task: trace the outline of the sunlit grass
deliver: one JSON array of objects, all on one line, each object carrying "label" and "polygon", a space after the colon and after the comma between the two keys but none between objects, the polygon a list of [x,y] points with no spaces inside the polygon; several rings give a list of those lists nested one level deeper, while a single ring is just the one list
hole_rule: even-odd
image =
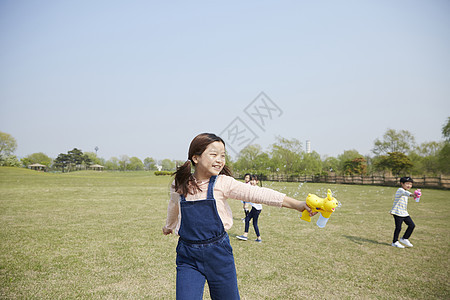
[{"label": "sunlit grass", "polygon": [[[146,172],[78,172],[67,174],[50,174],[12,168],[0,168],[0,298],[13,299],[143,299],[175,299],[175,249],[178,238],[160,234],[166,215],[170,177],[159,177]],[[235,224],[229,232],[236,262],[241,299],[393,299],[448,299],[450,295],[449,271],[450,247],[450,210],[447,205],[450,191],[424,190],[420,203],[410,202],[408,209],[417,227],[411,238],[414,248],[398,249],[390,246],[394,227],[393,217],[389,214],[396,188],[387,187],[263,182],[268,186],[301,200],[310,192],[324,197],[329,187],[343,205],[332,215],[325,229],[320,229],[313,223],[302,222],[295,211],[264,206],[259,222],[263,243],[253,242],[255,236],[251,226],[248,241],[239,241],[234,236],[242,234],[244,227],[241,201],[229,201],[233,211]]]}]

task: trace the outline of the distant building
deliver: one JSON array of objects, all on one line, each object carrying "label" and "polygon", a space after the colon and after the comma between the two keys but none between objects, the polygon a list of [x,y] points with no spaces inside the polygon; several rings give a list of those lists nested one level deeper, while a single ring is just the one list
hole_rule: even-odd
[{"label": "distant building", "polygon": [[90,169],[97,171],[103,171],[104,167],[104,166],[96,164],[93,165],[92,166],[91,164]]},{"label": "distant building", "polygon": [[306,153],[311,153],[311,144],[310,140],[307,140],[306,143]]},{"label": "distant building", "polygon": [[32,164],[28,166],[30,169],[40,171],[46,171],[47,167],[47,166],[37,163],[33,164]]}]

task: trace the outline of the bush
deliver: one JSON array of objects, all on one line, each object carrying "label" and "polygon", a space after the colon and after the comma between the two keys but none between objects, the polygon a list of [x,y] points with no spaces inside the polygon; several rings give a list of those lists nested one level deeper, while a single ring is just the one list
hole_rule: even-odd
[{"label": "bush", "polygon": [[160,176],[171,175],[174,173],[170,171],[156,171],[153,173],[157,176]]},{"label": "bush", "polygon": [[18,159],[15,155],[11,155],[5,156],[0,155],[0,166],[18,167],[22,166],[21,165]]}]

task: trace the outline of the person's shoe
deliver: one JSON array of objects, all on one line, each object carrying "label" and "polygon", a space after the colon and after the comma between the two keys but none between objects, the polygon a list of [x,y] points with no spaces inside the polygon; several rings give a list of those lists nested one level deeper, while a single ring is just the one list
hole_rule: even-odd
[{"label": "person's shoe", "polygon": [[406,248],[404,246],[399,243],[399,241],[396,242],[391,244],[393,247],[404,248]]},{"label": "person's shoe", "polygon": [[413,247],[413,244],[407,239],[400,238],[399,241],[406,246],[411,247]]},{"label": "person's shoe", "polygon": [[256,239],[255,242],[261,243],[263,241],[260,239]]},{"label": "person's shoe", "polygon": [[247,241],[248,237],[241,235],[242,236],[238,236],[235,238],[242,240]]}]

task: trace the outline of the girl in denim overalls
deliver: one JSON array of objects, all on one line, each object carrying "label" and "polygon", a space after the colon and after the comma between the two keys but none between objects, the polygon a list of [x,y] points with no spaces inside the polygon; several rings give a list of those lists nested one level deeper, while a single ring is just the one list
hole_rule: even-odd
[{"label": "girl in denim overalls", "polygon": [[[203,133],[194,138],[189,148],[188,161],[176,170],[174,183],[172,187],[166,224],[163,228],[163,233],[167,235],[174,232],[179,235],[176,260],[177,268],[176,299],[202,299],[205,283],[207,279],[212,299],[240,299],[238,289],[234,259],[227,231],[232,225],[231,209],[226,201],[227,198],[295,209],[301,212],[306,209],[313,215],[310,209],[304,201],[298,201],[278,192],[269,189],[256,187],[242,183],[233,179],[230,171],[225,164],[225,143],[221,138],[213,134]],[[191,163],[195,168],[195,172],[191,174]]]}]

